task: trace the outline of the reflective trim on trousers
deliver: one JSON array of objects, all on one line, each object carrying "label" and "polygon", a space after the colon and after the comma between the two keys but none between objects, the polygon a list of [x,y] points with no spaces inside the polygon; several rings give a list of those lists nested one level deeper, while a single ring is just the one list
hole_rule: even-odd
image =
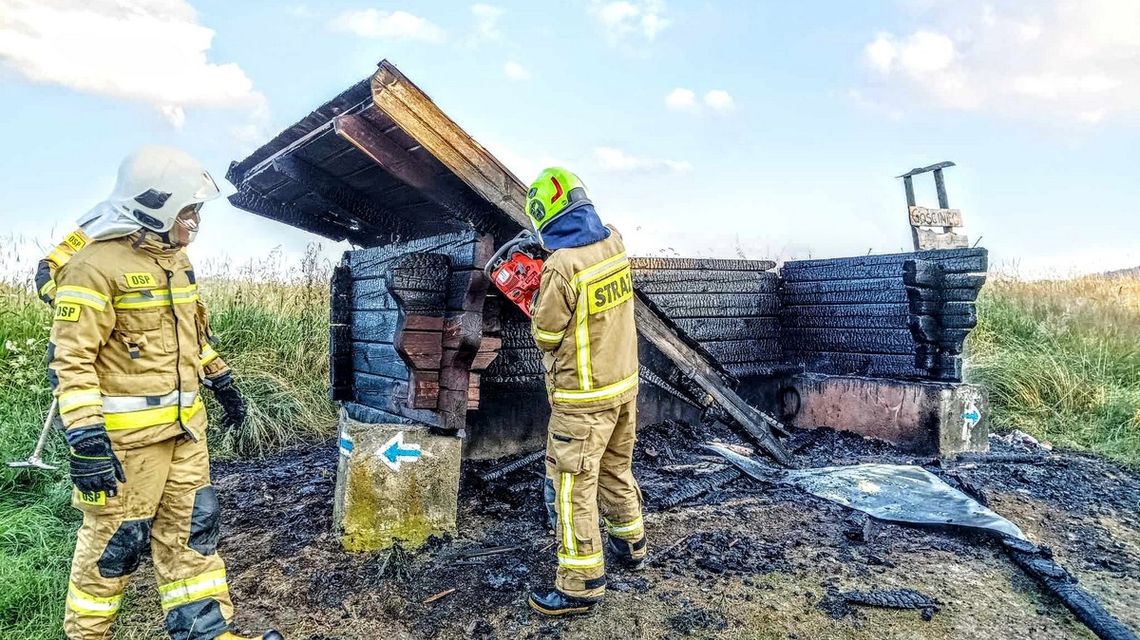
[{"label": "reflective trim on trousers", "polygon": [[604,562],[603,552],[598,552],[593,554],[582,556],[558,553],[558,563],[560,567],[571,569],[588,569],[603,566]]},{"label": "reflective trim on trousers", "polygon": [[175,607],[223,593],[228,591],[225,568],[198,575],[194,577],[172,582],[159,586],[159,592],[163,609],[168,610]]},{"label": "reflective trim on trousers", "polygon": [[576,539],[573,524],[573,517],[572,494],[575,477],[573,473],[562,472],[559,490],[559,514],[562,527],[562,547],[569,555],[576,555],[577,550]]},{"label": "reflective trim on trousers", "polygon": [[639,516],[633,520],[623,523],[613,523],[607,519],[605,521],[609,533],[614,536],[625,539],[629,539],[640,538],[644,529],[643,518]]},{"label": "reflective trim on trousers", "polygon": [[100,597],[89,594],[78,588],[73,582],[69,583],[66,605],[69,610],[81,615],[101,617],[107,617],[114,616],[120,610],[123,594],[107,597]]}]

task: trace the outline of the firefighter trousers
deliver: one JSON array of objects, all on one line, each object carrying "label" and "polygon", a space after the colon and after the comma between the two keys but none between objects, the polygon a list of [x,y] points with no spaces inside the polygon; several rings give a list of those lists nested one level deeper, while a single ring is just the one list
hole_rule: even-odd
[{"label": "firefighter trousers", "polygon": [[111,637],[111,626],[119,611],[126,586],[149,545],[168,634],[175,640],[210,640],[227,630],[233,614],[223,561],[216,552],[219,535],[219,512],[215,489],[210,483],[207,443],[182,436],[145,446],[115,451],[124,467],[127,482],[119,484],[116,496],[74,493],[73,505],[83,513],[70,575],[64,622],[65,633],[70,640],[103,640]]},{"label": "firefighter trousers", "polygon": [[605,569],[599,515],[604,519],[607,531],[613,543],[626,545],[632,558],[641,559],[647,552],[642,515],[641,493],[632,472],[632,456],[636,439],[636,398],[614,408],[582,414],[564,413],[554,406],[549,424],[546,462],[547,492],[553,494],[558,542],[558,566],[555,587],[567,595],[584,598],[600,598],[605,592]]}]

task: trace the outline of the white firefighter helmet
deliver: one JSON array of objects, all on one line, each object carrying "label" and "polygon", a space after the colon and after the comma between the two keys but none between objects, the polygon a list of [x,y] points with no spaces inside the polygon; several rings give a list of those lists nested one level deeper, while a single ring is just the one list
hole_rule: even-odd
[{"label": "white firefighter helmet", "polygon": [[188,154],[176,148],[161,146],[143,146],[128,155],[121,164],[115,188],[108,202],[119,207],[143,227],[161,233],[171,229],[179,213],[186,207],[203,203],[220,196],[220,189],[204,166]]}]

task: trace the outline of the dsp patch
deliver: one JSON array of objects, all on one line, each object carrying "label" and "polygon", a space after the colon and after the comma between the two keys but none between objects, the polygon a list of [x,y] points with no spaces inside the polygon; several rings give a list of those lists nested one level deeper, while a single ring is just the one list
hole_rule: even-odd
[{"label": "dsp patch", "polygon": [[102,491],[81,492],[76,489],[76,496],[79,502],[93,506],[105,506],[106,502],[106,493]]},{"label": "dsp patch", "polygon": [[621,270],[607,277],[587,285],[587,298],[589,314],[593,315],[613,308],[631,299],[633,294],[631,269],[627,266]]},{"label": "dsp patch", "polygon": [[68,235],[63,241],[75,251],[80,250],[88,244],[88,239],[86,235],[81,232],[77,231]]},{"label": "dsp patch", "polygon": [[127,273],[123,275],[126,283],[126,288],[130,289],[147,288],[153,288],[157,286],[155,277],[150,273],[141,272],[139,273]]},{"label": "dsp patch", "polygon": [[75,304],[59,302],[56,306],[54,318],[57,321],[75,322],[79,320],[81,313],[81,306]]}]

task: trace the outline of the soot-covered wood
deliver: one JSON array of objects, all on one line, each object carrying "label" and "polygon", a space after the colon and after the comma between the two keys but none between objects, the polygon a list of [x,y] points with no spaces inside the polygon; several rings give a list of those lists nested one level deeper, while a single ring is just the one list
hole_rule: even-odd
[{"label": "soot-covered wood", "polygon": [[886,255],[788,262],[781,269],[781,338],[785,361],[803,365],[808,372],[956,381],[961,379],[961,353],[966,336],[977,320],[974,302],[985,281],[984,271],[988,262],[985,249],[955,249]]},{"label": "soot-covered wood", "polygon": [[448,431],[464,429],[467,408],[478,403],[478,383],[472,384],[471,371],[479,358],[477,371],[494,359],[498,344],[497,338],[484,339],[483,303],[488,284],[480,269],[493,249],[489,238],[467,231],[346,253],[343,263],[351,277],[343,295],[350,302],[352,318],[347,333],[350,339],[354,405],[404,417]]}]

